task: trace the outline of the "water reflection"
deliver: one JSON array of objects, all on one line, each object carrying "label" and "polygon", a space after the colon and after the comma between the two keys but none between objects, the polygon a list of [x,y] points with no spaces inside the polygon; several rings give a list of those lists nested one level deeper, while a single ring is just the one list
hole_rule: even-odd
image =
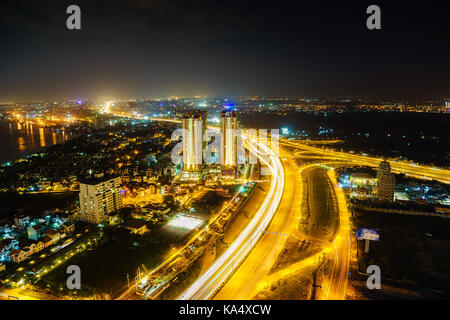
[{"label": "water reflection", "polygon": [[18,137],[18,145],[19,145],[18,147],[19,151],[24,152],[26,149],[25,139],[22,137]]},{"label": "water reflection", "polygon": [[34,137],[33,126],[34,125],[30,124],[31,141],[32,145],[34,145],[35,141],[34,143]]},{"label": "water reflection", "polygon": [[45,139],[44,128],[40,127],[42,128],[39,128],[40,144],[41,147],[45,147],[46,146],[45,141]]},{"label": "water reflection", "polygon": [[40,126],[36,123],[31,122],[13,123],[0,121],[0,162],[9,161],[37,152],[43,148],[70,140],[73,137],[71,129],[62,127],[58,129]]}]

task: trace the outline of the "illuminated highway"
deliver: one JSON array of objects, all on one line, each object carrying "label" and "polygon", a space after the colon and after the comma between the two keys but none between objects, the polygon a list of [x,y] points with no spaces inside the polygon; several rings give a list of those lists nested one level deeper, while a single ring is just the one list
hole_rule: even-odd
[{"label": "illuminated highway", "polygon": [[[223,254],[212,264],[210,268],[197,279],[178,299],[182,300],[195,299],[208,299],[213,296],[228,279],[247,256],[256,244],[274,216],[282,197],[285,180],[285,173],[279,157],[266,145],[262,143],[256,143],[256,140],[250,139],[251,141],[248,146],[249,151],[255,154],[261,163],[269,168],[272,178],[269,190],[264,201],[251,221],[237,238]],[[147,120],[162,121],[175,123],[179,123],[179,120],[160,118],[147,118]],[[131,293],[131,288],[118,298],[123,299]],[[114,114],[117,116],[130,116],[123,114]],[[260,150],[268,156],[260,155]],[[218,130],[215,127],[209,126],[209,127]]]},{"label": "illuminated highway", "polygon": [[282,196],[285,182],[285,175],[283,167],[279,158],[273,151],[264,144],[258,143],[259,148],[264,152],[270,156],[268,161],[259,155],[254,145],[250,144],[249,147],[250,151],[255,153],[261,162],[269,168],[272,178],[270,188],[264,201],[258,210],[254,217],[236,239],[218,259],[213,263],[211,267],[194,282],[178,299],[183,300],[193,299],[197,300],[206,299],[210,299],[223,285],[235,271],[247,256],[256,244],[266,229],[276,212]]},{"label": "illuminated highway", "polygon": [[0,292],[0,300],[39,300],[38,298],[25,294],[20,291],[24,288],[22,287],[20,288],[11,289],[1,288],[2,292]]},{"label": "illuminated highway", "polygon": [[286,158],[281,155],[282,161],[285,172],[286,180],[281,201],[276,213],[270,224],[260,240],[241,266],[232,276],[214,298],[220,300],[246,300],[251,299],[258,293],[265,278],[268,274],[277,258],[285,247],[288,236],[295,228],[300,214],[300,202],[302,185],[299,181],[300,172],[297,168],[294,160],[290,158]]},{"label": "illuminated highway", "polygon": [[[325,293],[317,298],[322,299],[338,300],[345,298],[348,272],[349,246],[349,231],[348,214],[345,201],[342,192],[338,188],[334,178],[334,170],[328,170],[328,176],[337,195],[339,214],[339,230],[335,238],[330,241],[326,239],[330,236],[329,232],[318,238],[302,234],[300,235],[297,229],[297,224],[301,214],[301,202],[306,200],[302,197],[302,183],[301,172],[319,165],[309,164],[298,168],[292,158],[281,154],[286,174],[286,181],[282,199],[279,207],[265,234],[261,238],[261,239],[244,262],[213,298],[219,300],[247,300],[252,299],[260,292],[279,280],[288,277],[309,265],[315,265],[318,257],[325,252],[329,255],[334,255],[334,262]],[[301,239],[306,239],[321,246],[322,250],[310,256],[273,273],[270,272],[286,244],[288,236],[293,236],[298,233]]]},{"label": "illuminated highway", "polygon": [[[256,140],[252,138],[247,147],[258,158],[261,163],[269,168],[271,175],[271,182],[269,190],[262,204],[252,220],[238,237],[222,255],[214,262],[212,266],[187,289],[178,299],[207,299],[214,295],[220,287],[228,279],[254,247],[272,219],[281,200],[284,186],[284,170],[280,160],[276,154],[266,145],[262,143],[256,143]],[[118,300],[127,299],[132,295],[134,286],[131,286],[117,298]],[[179,123],[179,120],[160,118],[150,118],[147,120],[161,121],[165,121],[173,123]],[[174,259],[180,253],[182,249],[173,255],[157,268],[154,272]],[[213,129],[218,130],[216,127],[208,126]],[[198,236],[197,234],[189,243],[190,243]],[[124,116],[117,113],[116,116]],[[145,279],[150,275],[147,275],[143,278]]]},{"label": "illuminated highway", "polygon": [[[295,217],[300,201],[298,194],[297,179],[293,176],[293,171],[298,171],[293,165],[292,156],[311,160],[340,161],[356,165],[362,165],[377,167],[382,159],[320,148],[311,145],[306,142],[280,139],[280,144],[300,151],[290,151],[290,156],[282,161],[267,145],[255,141],[248,146],[249,151],[257,155],[260,162],[270,169],[271,180],[270,186],[265,199],[250,222],[221,256],[177,298],[181,300],[193,299],[197,300],[214,298],[219,299],[252,299],[261,287],[261,283],[268,274],[274,262],[285,245],[287,237],[270,240],[264,233],[269,226],[274,233],[288,234],[290,229],[288,221]],[[335,251],[335,257],[329,281],[321,299],[345,299],[349,265],[350,243],[349,218],[344,195],[337,185],[333,170],[329,170],[328,175],[337,198],[340,224],[338,233],[331,245],[330,249]],[[395,161],[391,161],[392,170],[419,178],[433,179],[447,183],[450,183],[450,171],[442,169]],[[160,118],[148,118],[147,120],[166,121],[175,123],[179,120]],[[257,147],[270,155],[267,159],[258,154]],[[285,183],[285,173],[288,178],[289,183]]]},{"label": "illuminated highway", "polygon": [[[280,145],[284,145],[300,149],[309,151],[323,155],[325,157],[332,157],[336,159],[352,162],[357,165],[364,165],[374,167],[378,167],[380,163],[383,159],[349,153],[330,150],[310,146],[306,142],[284,139],[280,139]],[[421,179],[432,179],[446,183],[450,183],[450,170],[414,164],[406,163],[395,161],[389,161],[393,172],[407,174],[407,175]]]},{"label": "illuminated highway", "polygon": [[330,283],[325,298],[331,300],[345,300],[346,288],[348,279],[350,247],[350,238],[349,215],[344,194],[337,184],[334,170],[328,170],[328,176],[331,182],[337,198],[339,215],[339,231],[333,243],[336,253]]}]

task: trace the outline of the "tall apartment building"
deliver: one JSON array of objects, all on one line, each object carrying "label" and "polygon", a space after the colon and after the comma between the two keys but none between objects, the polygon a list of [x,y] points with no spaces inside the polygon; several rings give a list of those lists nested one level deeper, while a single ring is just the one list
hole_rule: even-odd
[{"label": "tall apartment building", "polygon": [[238,137],[238,127],[237,112],[233,110],[228,110],[226,109],[221,112],[220,117],[220,128],[222,137],[221,142],[221,146],[222,174],[222,178],[235,178],[237,174],[238,156],[238,139],[241,137]]},{"label": "tall apartment building", "polygon": [[110,176],[105,176],[102,174],[96,174],[94,177],[86,179],[80,181],[80,190],[79,197],[81,213],[80,214],[80,220],[94,224],[98,224],[106,220],[108,214],[117,211],[122,208],[122,196],[120,190],[120,177]]},{"label": "tall apartment building", "polygon": [[185,115],[182,117],[183,161],[183,167],[182,180],[197,180],[201,178],[201,169],[203,161],[203,152],[204,146],[203,139],[203,135],[206,129],[206,112],[194,112]]},{"label": "tall apartment building", "polygon": [[390,163],[386,161],[381,161],[377,173],[378,195],[378,199],[385,201],[394,201],[395,183],[395,178],[391,171]]}]

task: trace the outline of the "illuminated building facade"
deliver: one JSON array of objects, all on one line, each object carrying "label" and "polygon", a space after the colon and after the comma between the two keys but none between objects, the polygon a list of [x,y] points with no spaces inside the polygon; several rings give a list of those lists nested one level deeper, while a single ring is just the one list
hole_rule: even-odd
[{"label": "illuminated building facade", "polygon": [[205,121],[207,116],[205,112],[197,112],[184,115],[182,119],[183,168],[181,180],[186,181],[193,181],[201,179],[201,170],[203,159],[203,149],[205,144],[203,142],[203,133],[206,128]]},{"label": "illuminated building facade", "polygon": [[391,168],[390,163],[386,161],[382,161],[379,166],[377,171],[378,193],[378,199],[385,201],[394,201],[395,183],[395,177],[391,172]]},{"label": "illuminated building facade", "polygon": [[106,220],[108,214],[117,211],[122,208],[122,196],[120,190],[120,177],[109,177],[102,174],[97,174],[92,178],[86,179],[80,181],[80,190],[79,197],[81,213],[80,214],[80,220],[94,224],[98,224]]},{"label": "illuminated building facade", "polygon": [[220,117],[220,128],[222,137],[221,142],[220,150],[221,154],[222,166],[222,179],[232,179],[236,178],[237,174],[238,156],[238,127],[237,112],[233,110],[226,110],[226,109],[221,112]]}]

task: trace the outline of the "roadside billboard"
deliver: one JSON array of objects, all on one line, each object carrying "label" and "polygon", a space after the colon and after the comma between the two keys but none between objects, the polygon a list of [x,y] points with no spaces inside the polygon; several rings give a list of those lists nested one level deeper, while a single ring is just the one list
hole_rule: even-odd
[{"label": "roadside billboard", "polygon": [[364,228],[358,228],[356,233],[356,237],[358,240],[363,239],[374,241],[379,241],[380,237],[379,233],[378,231],[374,229]]}]

